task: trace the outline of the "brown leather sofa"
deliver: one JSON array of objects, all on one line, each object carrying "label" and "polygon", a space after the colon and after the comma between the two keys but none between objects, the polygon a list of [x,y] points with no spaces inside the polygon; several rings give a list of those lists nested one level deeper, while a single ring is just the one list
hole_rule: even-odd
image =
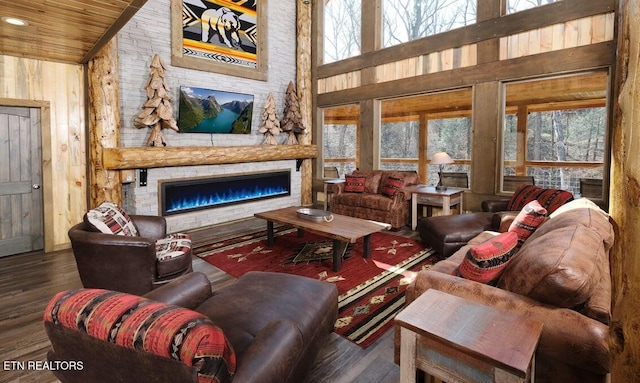
[{"label": "brown leather sofa", "polygon": [[72,226],[68,232],[80,277],[84,288],[100,288],[140,295],[144,294],[178,277],[192,272],[192,258],[190,250],[181,256],[166,260],[158,260],[156,256],[156,241],[167,236],[166,218],[157,216],[133,215],[129,216],[137,229],[138,236],[128,236],[99,233],[88,221],[86,213],[83,222]]},{"label": "brown leather sofa", "polygon": [[[184,307],[202,313],[223,331],[235,354],[236,367],[232,382],[301,382],[312,365],[319,350],[332,330],[337,316],[337,289],[333,284],[299,276],[279,273],[251,272],[244,275],[233,284],[212,295],[211,285],[204,274],[196,272],[180,278],[145,295],[148,299]],[[45,328],[52,345],[48,355],[49,362],[68,366],[70,361],[82,363],[82,368],[63,368],[52,371],[62,383],[99,383],[116,382],[129,383],[152,382],[157,383],[198,382],[197,366],[190,367],[181,361],[97,339],[84,332],[45,320]]]},{"label": "brown leather sofa", "polygon": [[[536,382],[606,382],[611,363],[609,339],[609,328],[611,300],[611,281],[609,265],[609,252],[614,240],[614,231],[607,214],[584,198],[568,203],[556,211],[527,239],[500,276],[495,286],[483,284],[456,276],[456,269],[471,247],[481,243],[497,233],[482,232],[447,259],[439,262],[429,270],[420,272],[414,282],[408,287],[406,297],[408,305],[428,289],[435,289],[492,307],[498,310],[523,316],[543,323],[543,329],[536,355]],[[399,332],[396,330],[396,357],[398,356]]]},{"label": "brown leather sofa", "polygon": [[371,171],[355,171],[350,175],[365,177],[364,193],[346,192],[344,183],[331,185],[333,194],[330,206],[331,211],[335,213],[370,220],[391,224],[392,229],[399,229],[409,223],[410,204],[411,194],[399,189],[391,199],[381,193],[381,188],[390,177],[404,180],[404,186],[419,184],[421,179],[415,171],[395,171],[373,170]]}]

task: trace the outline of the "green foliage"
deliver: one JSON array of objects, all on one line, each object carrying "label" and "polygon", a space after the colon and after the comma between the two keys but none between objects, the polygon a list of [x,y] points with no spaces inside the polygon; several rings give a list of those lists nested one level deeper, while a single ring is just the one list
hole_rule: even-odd
[{"label": "green foliage", "polygon": [[253,106],[253,102],[250,102],[240,114],[237,119],[233,122],[232,127],[232,133],[245,134],[249,134],[251,131],[251,126]]}]

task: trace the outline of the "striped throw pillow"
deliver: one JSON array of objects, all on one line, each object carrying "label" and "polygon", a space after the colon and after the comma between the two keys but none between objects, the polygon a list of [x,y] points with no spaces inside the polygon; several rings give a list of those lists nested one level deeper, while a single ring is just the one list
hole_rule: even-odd
[{"label": "striped throw pillow", "polygon": [[509,227],[508,231],[516,233],[518,237],[518,247],[522,246],[525,240],[530,237],[537,228],[545,221],[547,214],[547,210],[543,207],[540,204],[537,200],[533,200],[523,207]]},{"label": "striped throw pillow", "polygon": [[345,192],[362,193],[365,191],[365,187],[366,177],[349,175],[345,175],[345,185],[344,190]]},{"label": "striped throw pillow", "polygon": [[126,212],[115,203],[106,201],[102,203],[97,207],[88,211],[86,215],[87,222],[97,230],[105,234],[110,234],[126,236],[138,236],[137,230],[131,219]]},{"label": "striped throw pillow", "polygon": [[505,269],[515,252],[518,241],[518,237],[516,233],[512,232],[506,232],[498,235],[481,244],[471,248],[455,272],[458,276],[481,283],[491,283],[497,280],[504,269]]},{"label": "striped throw pillow", "polygon": [[149,300],[142,297],[118,292],[99,289],[80,289],[60,292],[50,300],[44,314],[44,321],[73,330],[81,332],[100,340],[116,344],[127,348],[145,351],[157,355],[183,362],[188,366],[197,368],[198,379],[199,383],[211,383],[230,382],[236,369],[236,357],[230,344],[221,330],[202,314],[185,308]]},{"label": "striped throw pillow", "polygon": [[383,195],[387,197],[392,198],[396,195],[397,191],[403,187],[404,187],[404,181],[405,180],[393,177],[388,177],[384,183],[381,187],[380,192]]}]

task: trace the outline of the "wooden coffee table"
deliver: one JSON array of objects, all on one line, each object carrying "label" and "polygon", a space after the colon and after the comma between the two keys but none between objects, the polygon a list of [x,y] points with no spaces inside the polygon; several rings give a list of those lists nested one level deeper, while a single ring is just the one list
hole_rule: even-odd
[{"label": "wooden coffee table", "polygon": [[298,207],[288,207],[254,214],[255,217],[263,219],[267,221],[267,242],[270,247],[274,242],[274,223],[290,225],[298,229],[299,237],[305,231],[319,235],[333,240],[333,271],[339,271],[341,267],[342,256],[344,248],[350,243],[354,243],[360,238],[364,237],[364,258],[370,258],[370,235],[376,232],[389,229],[392,225],[337,214],[333,214],[333,220],[329,222],[322,221],[318,222],[298,217],[297,213]]}]

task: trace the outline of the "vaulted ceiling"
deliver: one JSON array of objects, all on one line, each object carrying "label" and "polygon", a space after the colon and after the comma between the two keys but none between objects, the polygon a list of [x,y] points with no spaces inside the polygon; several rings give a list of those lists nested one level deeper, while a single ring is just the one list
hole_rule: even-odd
[{"label": "vaulted ceiling", "polygon": [[0,54],[59,62],[82,64],[87,62],[108,42],[114,37],[117,33],[148,0],[10,0],[0,2],[0,18],[11,17],[22,19],[29,24],[25,26],[18,26],[0,21]]}]

